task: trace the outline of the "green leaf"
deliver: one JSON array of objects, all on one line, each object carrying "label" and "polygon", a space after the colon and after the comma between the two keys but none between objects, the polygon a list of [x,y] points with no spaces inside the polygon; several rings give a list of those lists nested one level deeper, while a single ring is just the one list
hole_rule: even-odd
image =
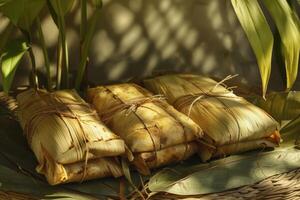
[{"label": "green leaf", "polygon": [[24,11],[24,6],[25,8],[24,1],[22,0],[13,0],[15,1],[11,1],[5,4],[1,7],[0,8],[0,12],[4,14],[6,16],[11,20],[13,24],[18,25],[19,19],[21,18],[22,14]]},{"label": "green leaf", "polygon": [[63,199],[67,200],[78,199],[87,200],[96,199],[86,195],[82,194],[78,192],[70,190],[62,189],[58,187],[52,187],[45,183],[28,176],[19,173],[7,167],[0,165],[0,173],[1,187],[0,187],[2,191],[12,191],[31,195],[40,199]]},{"label": "green leaf", "polygon": [[14,28],[14,25],[11,23],[9,23],[9,24],[5,29],[0,35],[0,52],[3,52],[3,49],[6,45],[9,39],[9,38],[11,35]]},{"label": "green leaf", "polygon": [[271,64],[273,44],[274,42],[273,36],[268,24],[262,11],[257,1],[258,0],[231,0],[232,5],[239,20],[246,34],[248,39],[257,59],[258,64],[262,81],[262,85],[263,97],[266,93],[268,84],[271,71]]},{"label": "green leaf", "polygon": [[289,143],[297,145],[299,148],[300,144],[300,115],[299,115],[296,117],[288,123],[281,128],[280,132],[285,143]]},{"label": "green leaf", "polygon": [[70,11],[74,4],[75,0],[50,0],[50,2],[54,10],[58,16],[63,16],[65,15]]},{"label": "green leaf", "polygon": [[36,17],[39,13],[45,4],[45,0],[12,0],[14,1],[10,1],[1,7],[0,8],[0,12],[1,12],[6,16],[17,26],[25,30],[29,31],[30,28]]},{"label": "green leaf", "polygon": [[1,73],[3,81],[3,89],[7,94],[10,89],[11,85],[14,78],[15,72],[21,59],[25,53],[28,49],[27,43],[23,40],[19,39],[21,40],[15,40],[9,43],[5,49],[3,54],[1,56]]},{"label": "green leaf", "polygon": [[23,15],[22,16],[19,21],[19,23],[18,25],[22,28],[28,31],[29,31],[31,26],[36,18],[37,17],[44,6],[46,2],[44,1],[46,0],[27,0],[25,4],[24,11]]},{"label": "green leaf", "polygon": [[250,101],[263,109],[267,112],[279,122],[292,120],[299,115],[300,115],[300,92],[298,91],[291,91],[289,92],[275,92],[271,93],[266,96],[266,100],[258,96],[254,96],[247,99]]},{"label": "green leaf", "polygon": [[270,13],[275,23],[280,35],[282,44],[282,49],[285,60],[285,64],[287,81],[287,89],[290,89],[293,85],[297,78],[298,70],[299,55],[300,47],[300,43],[299,22],[298,18],[294,16],[294,14],[287,1],[279,0],[263,0],[264,4]]},{"label": "green leaf", "polygon": [[101,0],[94,0],[92,1],[94,5],[96,8],[97,9],[98,9],[102,8],[103,4],[103,1]]},{"label": "green leaf", "polygon": [[0,6],[2,6],[11,1],[13,0],[0,0]]},{"label": "green leaf", "polygon": [[277,174],[287,172],[300,167],[300,158],[299,156],[300,150],[289,147],[287,148],[282,148],[274,151],[261,153],[259,152],[254,152],[238,156],[232,156],[206,164],[202,164],[191,166],[180,166],[162,170],[152,177],[149,182],[149,189],[153,192],[165,192],[178,195],[196,195],[219,192],[234,188],[253,184],[266,178]]}]

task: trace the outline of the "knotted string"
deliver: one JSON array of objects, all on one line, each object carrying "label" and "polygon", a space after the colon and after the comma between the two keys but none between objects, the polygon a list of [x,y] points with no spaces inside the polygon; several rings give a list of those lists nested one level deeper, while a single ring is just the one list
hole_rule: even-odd
[{"label": "knotted string", "polygon": [[[144,106],[144,104],[149,103],[153,103],[158,104],[163,108],[167,108],[169,105],[163,100],[167,99],[162,95],[155,95],[137,98],[131,99],[127,101],[126,102],[121,100],[120,97],[108,88],[104,88],[112,94],[114,98],[120,101],[120,103],[112,106],[105,111],[101,114],[101,118],[104,122],[108,123],[113,117],[115,115],[121,112],[125,111],[125,116],[127,116],[131,113],[133,113],[139,120],[143,125],[145,129],[149,135],[153,146],[155,157],[155,166],[157,166],[157,152],[158,150],[151,132],[143,120],[136,112],[139,107],[143,107],[151,110],[153,109],[146,106]],[[179,120],[175,120],[183,127],[183,131],[185,143],[185,150],[183,155],[182,158],[183,159],[185,158],[188,151],[188,138],[185,131],[184,130],[184,126]],[[176,119],[176,117],[172,116],[174,115],[165,110],[170,116]],[[143,88],[139,88],[137,89],[141,89]],[[149,166],[144,166],[147,167]]]},{"label": "knotted string", "polygon": [[211,90],[212,93],[213,91],[214,90],[220,85],[227,89],[227,90],[232,91],[232,89],[238,87],[236,86],[228,87],[225,83],[225,82],[234,78],[238,76],[238,74],[234,74],[236,75],[229,75],[220,81],[218,82],[217,83]]},{"label": "knotted string", "polygon": [[[121,112],[125,110],[125,115],[127,116],[132,112],[136,112],[136,110],[144,104],[147,103],[161,102],[161,100],[165,100],[166,98],[162,95],[155,95],[151,96],[132,99],[126,102],[123,102],[119,104],[112,106],[101,114],[101,119],[106,123],[112,119],[114,115]],[[115,97],[117,96],[114,93]]]},{"label": "knotted string", "polygon": [[107,123],[112,119],[115,114],[122,112],[125,110],[125,116],[127,116],[131,113],[133,113],[139,120],[142,124],[149,135],[150,138],[153,146],[155,157],[157,163],[157,148],[155,144],[154,138],[152,136],[151,132],[143,120],[136,112],[136,110],[140,107],[142,107],[146,103],[150,103],[161,102],[166,98],[162,95],[156,95],[143,97],[132,99],[126,102],[121,100],[113,91],[106,87],[104,87],[107,91],[113,94],[114,98],[120,101],[120,104],[115,104],[117,105],[112,106],[101,114],[101,118],[103,122]]},{"label": "knotted string", "polygon": [[[226,77],[220,81],[216,83],[214,87],[213,87],[207,92],[203,91],[197,84],[191,83],[196,87],[201,90],[201,92],[196,94],[190,94],[179,97],[174,103],[173,106],[179,110],[181,110],[188,105],[189,105],[187,116],[188,114],[189,118],[192,111],[193,106],[198,102],[205,99],[210,98],[214,98],[220,102],[225,108],[230,115],[232,116],[236,123],[239,131],[238,136],[238,140],[239,142],[240,134],[240,127],[235,115],[231,110],[220,98],[226,98],[241,99],[241,97],[234,95],[232,89],[237,87],[236,86],[228,87],[225,83],[225,82],[238,76],[237,74],[235,75],[230,75]],[[213,91],[219,87],[220,86],[224,87],[224,91],[217,92]]]},{"label": "knotted string", "polygon": [[[233,93],[232,89],[237,87],[236,86],[228,87],[224,82],[231,79],[239,75],[235,74],[237,75],[230,75],[226,77],[222,80],[216,83],[216,85],[207,92],[206,92],[201,89],[196,85],[201,91],[200,93],[194,94],[190,94],[179,97],[174,103],[174,107],[178,108],[180,111],[182,107],[186,107],[187,104],[190,104],[187,115],[190,117],[190,114],[194,104],[201,100],[208,98],[233,98],[237,99],[241,97],[239,97],[231,94],[233,94]],[[220,92],[214,92],[215,89],[220,85],[224,87],[224,91]]]}]

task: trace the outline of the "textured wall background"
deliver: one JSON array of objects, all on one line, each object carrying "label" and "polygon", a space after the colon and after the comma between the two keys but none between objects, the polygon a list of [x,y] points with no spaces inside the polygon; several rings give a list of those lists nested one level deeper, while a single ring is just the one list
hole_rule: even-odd
[{"label": "textured wall background", "polygon": [[[224,77],[230,74],[239,74],[243,82],[253,85],[260,85],[259,73],[256,61],[245,35],[239,24],[229,0],[111,0],[105,0],[102,15],[97,28],[90,53],[89,78],[96,83],[108,83],[123,80],[136,76],[146,76],[155,71],[175,71],[192,72],[215,76]],[[68,16],[68,28],[67,37],[70,49],[71,67],[76,68],[78,64],[79,46],[79,35],[80,13],[76,6]],[[58,32],[50,16],[44,16],[42,22],[47,44],[49,48],[53,67],[53,73],[55,73],[55,51]],[[18,77],[14,84],[28,84],[27,75],[29,74],[28,61],[24,60],[17,72]],[[284,85],[279,73],[278,66],[274,63],[270,87],[279,89]],[[44,71],[42,52],[38,45],[34,45],[34,51],[37,58],[37,63],[39,70]],[[1,20],[0,30],[5,27],[6,20]]]}]

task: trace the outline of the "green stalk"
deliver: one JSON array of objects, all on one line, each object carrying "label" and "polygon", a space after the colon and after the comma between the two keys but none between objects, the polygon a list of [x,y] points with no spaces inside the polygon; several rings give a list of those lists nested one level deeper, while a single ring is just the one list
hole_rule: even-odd
[{"label": "green stalk", "polygon": [[87,0],[81,0],[81,18],[80,33],[80,39],[81,44],[83,43],[85,35],[86,35],[87,25]]},{"label": "green stalk", "polygon": [[[83,59],[82,57],[84,53],[83,52],[83,45],[85,38],[87,30],[87,25],[88,21],[87,16],[87,0],[81,0],[81,16],[80,33],[80,60]],[[84,73],[85,78],[83,78],[84,83],[85,82],[87,75],[87,70],[85,70]],[[88,58],[87,57],[85,65],[87,66],[87,62]]]},{"label": "green stalk", "polygon": [[65,33],[65,24],[64,15],[61,4],[61,0],[56,0],[59,12],[58,19],[58,25],[60,34],[60,38],[62,50],[62,60],[63,62],[61,70],[62,70],[62,87],[64,88],[68,88],[69,86],[68,80],[69,72],[69,65],[68,54],[68,50]]},{"label": "green stalk", "polygon": [[56,88],[58,91],[61,87],[61,84],[62,70],[63,55],[62,54],[63,51],[62,50],[61,40],[60,33],[59,34],[58,44],[57,55],[57,67],[56,84]]},{"label": "green stalk", "polygon": [[100,10],[98,7],[93,14],[92,18],[90,20],[89,26],[88,26],[84,41],[83,42],[82,47],[81,58],[77,74],[75,83],[75,87],[78,91],[80,88],[80,87],[86,67],[89,49],[93,34],[94,33],[98,18],[100,17]]},{"label": "green stalk", "polygon": [[65,63],[65,68],[63,76],[64,78],[64,82],[65,80],[64,84],[66,88],[69,88],[69,58],[68,45],[66,40],[65,38],[63,45],[63,49],[65,57],[64,56],[65,61],[64,59]]},{"label": "green stalk", "polygon": [[38,79],[36,66],[36,62],[34,54],[32,48],[32,36],[30,31],[27,31],[23,29],[20,29],[20,30],[22,33],[27,39],[29,46],[29,47],[28,51],[32,67],[31,75],[33,87],[36,89],[38,89],[39,82]]},{"label": "green stalk", "polygon": [[34,54],[32,50],[32,49],[31,45],[30,48],[28,50],[32,66],[32,73],[31,71],[32,79],[33,86],[36,90],[38,87],[38,83],[39,85],[38,80],[36,67],[36,63]]},{"label": "green stalk", "polygon": [[47,49],[45,42],[44,36],[41,25],[40,19],[41,18],[37,17],[36,21],[38,29],[38,35],[40,40],[43,53],[45,64],[46,69],[47,83],[47,88],[48,90],[52,90],[51,76],[50,67],[49,59]]}]

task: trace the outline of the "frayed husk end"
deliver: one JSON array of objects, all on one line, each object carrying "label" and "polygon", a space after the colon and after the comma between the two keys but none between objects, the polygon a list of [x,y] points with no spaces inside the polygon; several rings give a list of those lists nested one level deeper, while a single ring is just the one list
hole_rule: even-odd
[{"label": "frayed husk end", "polygon": [[120,166],[120,161],[116,158],[98,158],[91,160],[89,160],[87,164],[83,161],[69,164],[61,164],[56,162],[42,146],[42,151],[44,156],[44,160],[36,168],[37,172],[44,175],[50,185],[55,185],[72,182],[80,182],[93,179],[113,176],[116,178],[122,176],[123,172]]}]

